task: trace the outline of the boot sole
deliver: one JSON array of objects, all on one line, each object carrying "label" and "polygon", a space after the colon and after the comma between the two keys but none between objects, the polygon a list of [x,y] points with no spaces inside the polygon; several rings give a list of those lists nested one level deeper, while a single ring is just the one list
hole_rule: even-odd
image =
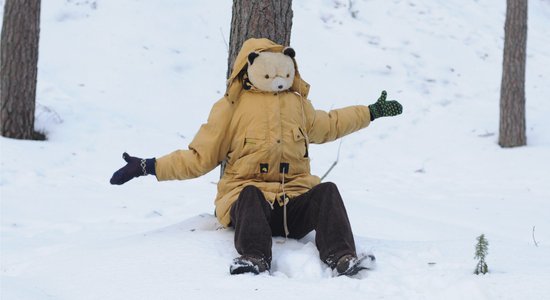
[{"label": "boot sole", "polygon": [[230,274],[233,275],[238,275],[242,274],[251,273],[255,275],[257,275],[260,273],[257,266],[249,265],[240,265],[238,266],[231,266],[230,269]]},{"label": "boot sole", "polygon": [[363,261],[368,260],[373,263],[376,259],[374,255],[370,254],[367,255],[359,258],[358,259],[354,265],[344,272],[337,275],[340,276],[352,276],[357,275],[360,271],[365,270],[370,270],[370,268],[362,266],[361,265]]}]

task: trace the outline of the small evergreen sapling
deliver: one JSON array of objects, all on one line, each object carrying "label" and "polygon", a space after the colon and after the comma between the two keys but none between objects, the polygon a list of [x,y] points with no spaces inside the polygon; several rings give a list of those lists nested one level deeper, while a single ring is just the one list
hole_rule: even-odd
[{"label": "small evergreen sapling", "polygon": [[486,256],[488,253],[488,246],[489,244],[487,240],[484,235],[485,234],[483,234],[476,238],[477,242],[475,249],[475,259],[478,259],[478,261],[474,274],[478,275],[480,274],[484,274],[488,273],[488,267],[485,261]]}]

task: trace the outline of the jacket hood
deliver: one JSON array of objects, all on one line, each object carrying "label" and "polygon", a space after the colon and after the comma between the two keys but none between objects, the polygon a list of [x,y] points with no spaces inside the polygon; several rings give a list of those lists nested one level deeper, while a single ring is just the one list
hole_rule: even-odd
[{"label": "jacket hood", "polygon": [[[243,89],[243,84],[241,80],[239,80],[239,74],[247,65],[247,58],[250,53],[255,51],[260,52],[268,51],[269,52],[283,52],[285,46],[277,44],[269,39],[263,38],[251,38],[244,42],[235,60],[232,72],[227,82],[227,89],[225,95],[230,102],[234,103],[238,98]],[[295,77],[292,85],[290,89],[291,91],[299,93],[302,97],[307,98],[310,85],[301,78],[295,59],[293,58],[295,69]]]}]

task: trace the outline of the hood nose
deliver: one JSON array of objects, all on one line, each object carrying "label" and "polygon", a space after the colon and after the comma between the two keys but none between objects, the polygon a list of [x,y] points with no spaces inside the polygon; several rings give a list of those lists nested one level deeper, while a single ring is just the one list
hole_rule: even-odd
[{"label": "hood nose", "polygon": [[271,86],[272,91],[280,91],[284,90],[288,88],[283,78],[279,76],[278,76],[271,82]]}]

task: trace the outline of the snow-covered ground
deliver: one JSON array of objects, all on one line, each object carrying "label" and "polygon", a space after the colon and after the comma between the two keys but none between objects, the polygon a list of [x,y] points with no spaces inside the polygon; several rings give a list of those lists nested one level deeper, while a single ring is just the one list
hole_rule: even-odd
[{"label": "snow-covered ground", "polygon": [[[383,88],[405,106],[403,116],[376,120],[369,128],[344,138],[338,164],[326,179],[337,183],[345,200],[360,251],[373,251],[378,258],[378,267],[355,278],[332,277],[330,270],[319,261],[312,234],[300,241],[275,239],[272,274],[229,276],[228,265],[235,254],[232,230],[221,229],[212,215],[218,170],[195,180],[157,183],[153,177],[136,179],[120,187],[108,184],[111,173],[123,165],[122,151],[141,157],[159,156],[186,147],[224,89],[232,1],[118,0],[44,0],[42,14],[36,128],[47,132],[47,142],[22,141],[0,138],[1,253],[0,262],[1,299],[331,299],[548,299],[550,295],[550,108],[550,0],[530,0],[526,93],[528,146],[515,149],[500,149],[497,142],[505,1],[487,0],[359,0],[355,1],[333,0],[295,0],[292,39],[302,76],[312,85],[310,98],[320,110],[374,102]],[[337,157],[339,142],[311,147],[313,173],[322,175]],[[491,272],[484,276],[473,276],[475,238],[484,232],[490,243],[487,261]]]}]

